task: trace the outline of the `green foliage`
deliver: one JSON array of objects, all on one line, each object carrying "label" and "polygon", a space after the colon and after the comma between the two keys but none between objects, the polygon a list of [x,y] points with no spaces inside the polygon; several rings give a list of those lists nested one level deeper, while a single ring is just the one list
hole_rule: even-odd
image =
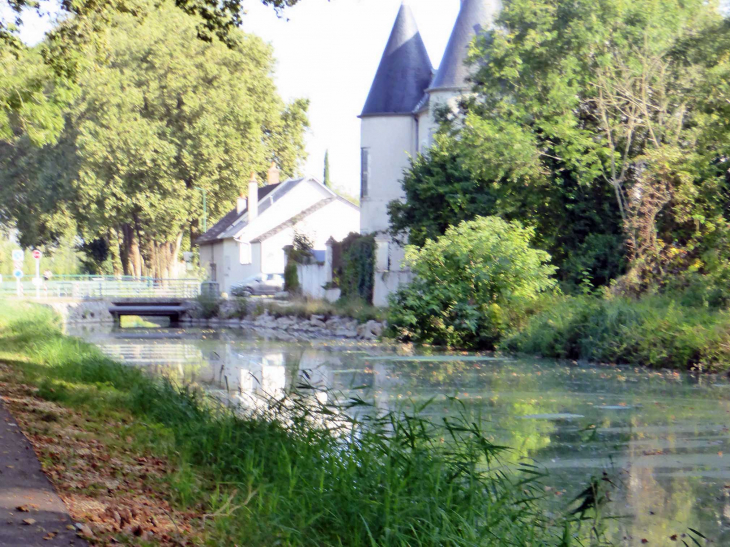
[{"label": "green foliage", "polygon": [[478,217],[447,230],[445,235],[435,240],[428,240],[421,249],[411,245],[406,248],[406,260],[416,278],[411,284],[401,288],[391,297],[389,323],[400,338],[464,348],[492,348],[506,332],[522,319],[528,308],[534,306],[540,295],[555,286],[555,267],[549,265],[550,256],[546,252],[534,249],[530,246],[535,231],[516,222],[509,223],[497,217]]},{"label": "green foliage", "polygon": [[298,277],[298,272],[297,263],[289,258],[286,264],[284,272],[284,290],[292,294],[297,294],[300,292],[301,288]]},{"label": "green foliage", "polygon": [[306,125],[306,100],[285,104],[277,94],[272,77],[272,49],[256,37],[236,31],[236,43],[226,45],[215,39],[208,42],[196,39],[197,18],[186,15],[167,2],[150,11],[142,20],[131,14],[116,14],[107,31],[104,59],[90,58],[79,87],[79,95],[72,107],[63,111],[68,123],[57,144],[38,149],[25,136],[14,145],[0,148],[0,203],[11,204],[5,215],[15,220],[25,239],[38,243],[54,239],[59,221],[72,219],[86,240],[105,238],[127,273],[166,276],[179,254],[183,232],[195,231],[202,212],[199,187],[206,191],[209,215],[214,218],[224,215],[241,191],[252,170],[263,175],[274,160],[286,175],[293,175],[304,152],[303,132]]},{"label": "green foliage", "polygon": [[[382,415],[358,397],[343,405],[319,403],[309,389],[288,395],[287,402],[267,401],[245,415],[209,397],[194,386],[182,386],[110,360],[101,351],[74,338],[65,337],[50,311],[0,305],[0,352],[9,361],[23,364],[13,369],[24,382],[39,387],[38,395],[65,405],[129,412],[146,425],[152,450],[169,459],[180,471],[170,482],[178,504],[216,515],[215,523],[206,529],[211,545],[245,544],[254,547],[278,544],[294,546],[334,545],[399,547],[403,545],[496,547],[506,545],[529,545],[535,547],[583,545],[590,531],[576,517],[548,513],[543,501],[547,496],[540,483],[541,474],[532,465],[504,467],[499,460],[505,449],[490,442],[479,421],[456,407],[441,424],[424,418],[428,404],[417,406],[411,414],[395,410]],[[360,419],[351,418],[347,409],[360,408]]]},{"label": "green foliage", "polygon": [[227,313],[225,319],[240,319],[242,320],[249,315],[249,300],[244,297],[235,297],[228,300]]},{"label": "green foliage", "polygon": [[[9,138],[15,125],[38,145],[56,142],[64,125],[62,109],[74,95],[78,84],[83,81],[83,69],[90,57],[103,58],[106,52],[105,34],[109,23],[121,14],[133,15],[140,23],[154,6],[138,0],[51,3],[44,0],[3,0],[0,4],[0,138]],[[174,5],[185,13],[196,18],[196,37],[208,43],[217,39],[233,48],[238,44],[240,36],[237,30],[242,24],[243,7],[242,0],[229,0],[224,4],[211,0],[176,0]],[[41,47],[26,48],[18,36],[24,11],[35,9],[42,14],[49,3],[50,12],[59,11],[58,18],[64,22],[52,30],[48,39]],[[265,4],[271,6],[279,13],[286,7],[295,5],[300,0],[260,0]],[[16,61],[33,54],[38,59],[31,65]],[[94,50],[101,45],[102,52]]]},{"label": "green foliage", "polygon": [[353,233],[347,236],[341,243],[340,265],[333,264],[343,299],[360,299],[367,303],[372,305],[373,297],[375,261],[375,235],[362,235]]},{"label": "green foliage", "polygon": [[536,354],[546,357],[577,359],[608,363],[629,364],[697,370],[726,370],[730,360],[730,314],[724,310],[714,310],[708,307],[683,305],[677,295],[650,295],[637,300],[622,298],[602,298],[594,296],[568,297],[557,297],[538,314],[531,319],[523,330],[510,336],[500,347],[506,350]]},{"label": "green foliage", "polygon": [[197,311],[202,319],[210,319],[219,317],[220,313],[221,303],[221,299],[209,295],[201,294],[196,299]]},{"label": "green foliage", "polygon": [[473,94],[463,99],[458,115],[449,112],[434,150],[415,160],[403,183],[409,201],[390,205],[394,231],[417,245],[444,232],[447,226],[481,215],[499,215],[537,228],[535,245],[551,253],[561,280],[577,283],[583,270],[591,270],[595,285],[604,285],[629,270],[620,289],[627,292],[644,290],[685,268],[711,249],[717,249],[728,259],[728,127],[730,62],[727,57],[729,23],[718,12],[716,3],[699,0],[507,0],[494,32],[476,41],[470,53],[475,69]]},{"label": "green foliage", "polygon": [[312,239],[305,234],[296,232],[294,235],[293,244],[285,248],[287,260],[284,272],[284,289],[291,294],[297,294],[302,290],[299,282],[297,265],[302,264],[311,264],[314,260],[312,253],[313,245]]},{"label": "green foliage", "polygon": [[[467,157],[470,145],[449,135],[438,135],[433,146],[424,154],[414,159],[402,183],[406,198],[389,203],[392,236],[401,241],[407,236],[409,244],[422,246],[427,239],[434,239],[444,234],[448,227],[479,216],[499,216],[509,221],[516,220],[535,228],[534,246],[549,252],[559,269],[558,275],[561,280],[573,283],[579,281],[582,270],[591,269],[595,284],[605,284],[623,272],[625,252],[620,217],[612,192],[601,186],[581,184],[570,172],[556,165],[548,181],[538,184],[519,184],[506,180],[495,180],[476,171]],[[490,161],[492,156],[487,154],[483,161]]]},{"label": "green foliage", "polygon": [[356,319],[360,324],[372,320],[383,322],[386,317],[386,310],[382,308],[377,308],[358,298],[341,298],[333,303],[323,300],[295,299],[282,306],[275,303],[263,305],[255,311],[255,315],[260,315],[267,311],[276,317],[294,316],[308,320],[313,315],[322,315],[326,320],[332,317],[344,317]]}]

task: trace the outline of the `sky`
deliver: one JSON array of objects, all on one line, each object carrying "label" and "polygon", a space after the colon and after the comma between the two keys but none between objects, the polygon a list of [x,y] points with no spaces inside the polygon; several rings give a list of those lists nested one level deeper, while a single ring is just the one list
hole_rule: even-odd
[{"label": "sky", "polygon": [[[322,179],[325,150],[329,150],[332,182],[352,195],[359,195],[360,149],[360,121],[357,117],[361,112],[402,0],[302,0],[300,4],[285,11],[283,18],[278,18],[272,10],[253,0],[248,0],[246,7],[248,12],[244,20],[244,30],[258,35],[273,45],[277,64],[275,78],[284,99],[303,97],[310,99],[310,129],[307,140],[309,157],[304,169],[305,173]],[[458,13],[460,0],[409,0],[434,67],[438,66]]]},{"label": "sky", "polygon": [[[245,0],[244,30],[258,35],[273,45],[275,57],[277,61],[275,79],[281,95],[287,100],[307,97],[310,101],[310,129],[307,135],[308,159],[302,167],[303,173],[322,179],[325,150],[329,150],[332,182],[338,187],[353,195],[359,195],[360,122],[357,117],[363,106],[402,0],[304,0],[278,17],[273,9],[265,6],[257,0]],[[459,9],[460,0],[409,0],[434,67],[438,67]],[[38,42],[50,25],[48,18],[39,17],[32,11],[25,15],[21,38],[29,44]]]},{"label": "sky", "polygon": [[[357,117],[361,111],[402,0],[302,0],[300,4],[285,10],[282,17],[256,0],[245,0],[244,31],[256,34],[273,45],[276,62],[275,80],[283,99],[308,98],[310,102],[310,128],[307,135],[308,159],[302,167],[303,173],[322,180],[325,152],[329,150],[332,184],[353,195],[359,195],[360,147],[360,121]],[[459,10],[460,0],[409,0],[434,66],[438,66]],[[28,45],[39,42],[50,25],[49,17],[41,17],[29,10],[24,16],[21,37]]]}]

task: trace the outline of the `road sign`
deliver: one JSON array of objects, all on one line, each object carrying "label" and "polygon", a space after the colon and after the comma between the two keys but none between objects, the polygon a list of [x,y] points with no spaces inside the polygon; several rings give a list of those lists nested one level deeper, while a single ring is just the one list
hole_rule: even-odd
[{"label": "road sign", "polygon": [[24,275],[22,270],[18,269],[16,269],[13,274],[16,279],[20,280]]},{"label": "road sign", "polygon": [[32,253],[33,258],[37,260],[40,260],[42,256],[42,255],[41,251],[36,249]]},{"label": "road sign", "polygon": [[25,251],[17,249],[19,250],[13,250],[12,253],[12,258],[14,262],[23,262],[24,260],[24,252]]},{"label": "road sign", "polygon": [[38,278],[33,278],[32,280],[32,284],[36,287],[38,287],[42,286],[42,279]]}]

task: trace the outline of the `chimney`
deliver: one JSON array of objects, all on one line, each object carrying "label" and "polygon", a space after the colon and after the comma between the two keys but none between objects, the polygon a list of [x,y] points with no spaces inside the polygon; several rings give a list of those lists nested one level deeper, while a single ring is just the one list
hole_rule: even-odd
[{"label": "chimney", "polygon": [[241,194],[242,195],[237,198],[237,212],[239,215],[246,209],[247,203],[247,199]]},{"label": "chimney", "polygon": [[249,223],[255,219],[258,215],[258,181],[257,183],[255,172],[251,172],[251,178],[249,182],[248,193],[248,221]]},{"label": "chimney", "polygon": [[269,185],[278,184],[280,181],[280,172],[276,165],[276,163],[272,161],[271,165],[267,173],[267,184]]}]

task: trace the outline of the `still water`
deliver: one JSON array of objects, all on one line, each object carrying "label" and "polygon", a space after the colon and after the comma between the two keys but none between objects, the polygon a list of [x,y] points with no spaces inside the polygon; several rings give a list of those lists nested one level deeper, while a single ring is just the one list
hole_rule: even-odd
[{"label": "still water", "polygon": [[495,442],[513,448],[504,458],[515,462],[528,457],[549,472],[548,488],[556,506],[565,508],[593,477],[607,470],[617,486],[609,512],[623,517],[612,524],[611,536],[616,545],[682,545],[682,535],[691,527],[703,533],[713,545],[730,545],[730,382],[725,378],[707,376],[698,378],[666,371],[652,371],[639,368],[577,366],[551,361],[504,359],[472,354],[454,355],[416,350],[408,355],[395,349],[321,342],[294,344],[258,338],[240,331],[195,329],[118,329],[98,326],[69,328],[69,332],[96,344],[107,354],[124,362],[198,384],[247,405],[256,404],[257,394],[282,395],[306,377],[311,384],[370,399],[381,410],[391,410],[437,397],[426,412],[436,415],[455,411],[446,403],[448,397],[457,397],[472,411],[481,415]]}]

